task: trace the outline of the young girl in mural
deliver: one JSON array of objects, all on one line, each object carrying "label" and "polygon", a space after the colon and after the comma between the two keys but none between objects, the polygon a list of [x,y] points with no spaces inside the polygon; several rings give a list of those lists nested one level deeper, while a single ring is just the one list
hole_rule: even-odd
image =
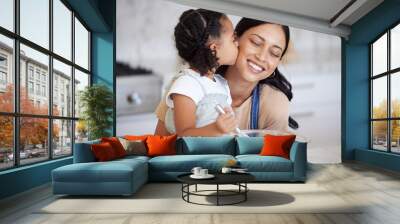
[{"label": "young girl in mural", "polygon": [[[237,127],[237,122],[230,108],[232,101],[227,81],[221,76],[215,73],[216,69],[222,65],[234,65],[238,52],[238,47],[232,23],[227,16],[221,13],[202,9],[195,10],[191,9],[184,12],[180,17],[174,32],[176,47],[179,55],[190,67],[182,70],[173,81],[166,94],[166,102],[168,109],[165,118],[166,129],[171,133],[176,133],[180,136],[220,136],[234,131]],[[215,110],[217,105],[221,105],[224,108],[224,112]]]}]

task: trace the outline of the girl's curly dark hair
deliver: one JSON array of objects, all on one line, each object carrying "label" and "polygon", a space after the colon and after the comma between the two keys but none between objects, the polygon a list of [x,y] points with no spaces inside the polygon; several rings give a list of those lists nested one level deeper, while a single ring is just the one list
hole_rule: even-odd
[{"label": "girl's curly dark hair", "polygon": [[216,38],[220,37],[221,26],[220,19],[226,17],[225,14],[204,9],[191,9],[186,11],[180,16],[179,21],[175,28],[174,33],[176,47],[178,51],[179,56],[187,62],[188,62],[190,66],[198,71],[201,75],[205,75],[210,71],[219,67],[218,60],[215,50],[210,49],[208,45],[210,40]]}]

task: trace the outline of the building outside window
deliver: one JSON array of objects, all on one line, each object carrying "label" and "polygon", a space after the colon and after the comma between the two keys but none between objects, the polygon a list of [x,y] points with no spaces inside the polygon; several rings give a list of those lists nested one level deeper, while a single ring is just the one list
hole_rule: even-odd
[{"label": "building outside window", "polygon": [[29,66],[28,75],[29,73],[29,79],[33,80],[34,78],[34,70],[32,66]]},{"label": "building outside window", "polygon": [[42,96],[46,97],[46,86],[43,86],[42,84]]},{"label": "building outside window", "polygon": [[44,73],[43,72],[41,78],[42,76],[42,82],[44,82],[45,84],[46,80],[46,74]]},{"label": "building outside window", "polygon": [[7,56],[3,54],[0,54],[0,85],[2,85],[2,89],[4,89],[7,83]]},{"label": "building outside window", "polygon": [[0,54],[0,67],[5,69],[6,67],[7,69],[7,56],[2,54]]},{"label": "building outside window", "polygon": [[41,91],[40,93],[40,84],[36,84],[36,95],[40,95]]},{"label": "building outside window", "polygon": [[7,75],[4,71],[0,71],[0,84],[2,85],[6,85],[7,83]]},{"label": "building outside window", "polygon": [[39,81],[40,81],[40,70],[37,69],[36,72],[36,80]]},{"label": "building outside window", "polygon": [[28,88],[29,94],[33,94],[34,92],[34,85],[32,81],[29,81],[28,84]]},{"label": "building outside window", "polygon": [[370,117],[371,127],[371,149],[395,153],[400,153],[400,24],[397,25],[389,29],[370,44],[371,64],[370,84],[371,88],[370,92],[371,98],[371,113]]}]

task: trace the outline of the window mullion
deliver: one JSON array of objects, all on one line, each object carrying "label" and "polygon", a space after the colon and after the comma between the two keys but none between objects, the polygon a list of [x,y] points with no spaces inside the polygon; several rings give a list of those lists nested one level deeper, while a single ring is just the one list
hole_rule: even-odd
[{"label": "window mullion", "polygon": [[[52,55],[49,55],[49,62],[48,81],[49,85],[48,87],[49,95],[48,93],[49,101],[49,108],[48,112],[50,117],[48,121],[48,145],[49,159],[53,159],[53,137],[52,139],[53,133],[53,117],[52,119],[53,113],[53,91],[52,93],[53,87],[53,59]],[[50,52],[53,52],[53,0],[49,0],[49,48]]]},{"label": "window mullion", "polygon": [[[19,106],[20,98],[20,46],[19,39],[15,37],[14,42],[14,61],[13,65],[14,77],[14,113],[15,111],[14,118],[14,136],[13,134],[14,142],[14,166],[19,166],[20,162],[20,155],[19,151],[20,139],[20,118],[15,115],[20,113],[20,104]],[[19,15],[20,1],[16,0],[14,2],[14,29],[17,35],[19,35],[20,28],[20,19]]]},{"label": "window mullion", "polygon": [[[391,115],[391,76],[390,72],[387,76],[387,100],[388,98],[387,102],[388,118],[389,118],[393,117]],[[390,69],[390,29],[387,33],[387,71],[391,70]],[[389,119],[387,123],[388,145],[388,152],[391,152],[391,142],[392,144],[391,135],[391,125],[392,121],[390,120]]]},{"label": "window mullion", "polygon": [[[71,114],[72,112],[71,117],[75,118],[75,23],[74,19],[75,17],[75,13],[73,10],[71,16],[72,29],[71,36],[72,34],[71,42],[72,50],[71,48],[72,62],[73,66],[70,68],[72,69],[71,74],[71,85],[72,97]],[[74,154],[74,150],[75,150],[74,146],[75,140],[75,131],[76,121],[72,121],[71,123],[72,128],[71,133],[71,145],[72,155]]]}]

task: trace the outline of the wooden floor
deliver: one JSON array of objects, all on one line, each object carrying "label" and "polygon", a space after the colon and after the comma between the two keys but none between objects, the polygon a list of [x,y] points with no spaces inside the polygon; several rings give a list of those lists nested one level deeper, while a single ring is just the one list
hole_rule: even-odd
[{"label": "wooden floor", "polygon": [[54,196],[52,196],[50,186],[43,186],[33,190],[5,200],[0,202],[0,223],[5,223],[9,224],[14,223],[44,224],[57,223],[84,223],[127,224],[131,223],[144,224],[155,224],[159,223],[166,224],[192,223],[205,224],[210,223],[215,224],[226,223],[233,224],[244,223],[248,224],[257,223],[302,223],[306,224],[319,223],[363,223],[396,224],[400,223],[400,174],[391,172],[357,163],[344,163],[332,165],[309,164],[308,182],[319,184],[338,195],[346,201],[361,201],[369,205],[362,209],[362,213],[351,214],[244,214],[131,214],[37,214],[33,213],[37,208],[46,204],[54,200]]}]

